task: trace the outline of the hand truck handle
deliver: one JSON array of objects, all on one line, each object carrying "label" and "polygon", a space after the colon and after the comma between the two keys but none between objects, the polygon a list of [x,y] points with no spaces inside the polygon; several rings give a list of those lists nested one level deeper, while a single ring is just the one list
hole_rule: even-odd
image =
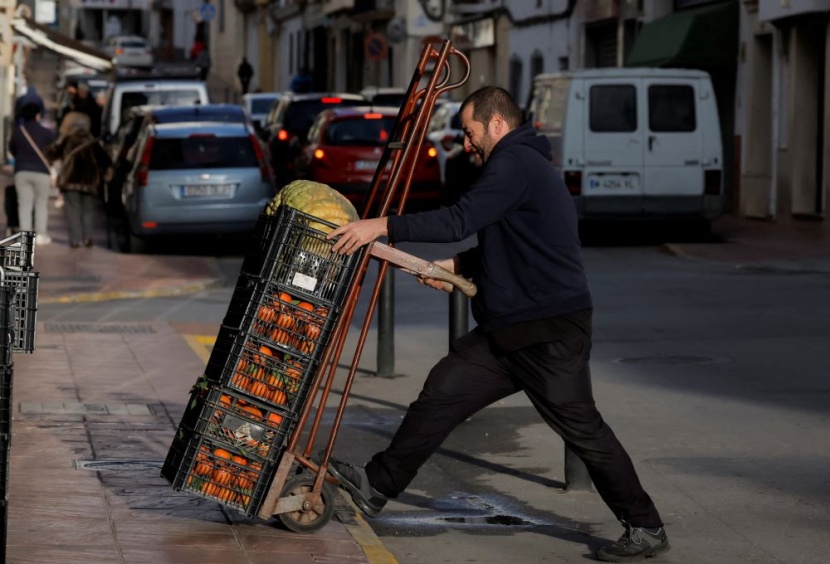
[{"label": "hand truck handle", "polygon": [[377,259],[386,261],[398,268],[413,275],[421,276],[445,282],[444,290],[451,293],[456,286],[465,296],[474,297],[477,292],[477,286],[470,281],[439,266],[434,263],[406,253],[388,245],[375,241],[369,246],[369,254]]}]

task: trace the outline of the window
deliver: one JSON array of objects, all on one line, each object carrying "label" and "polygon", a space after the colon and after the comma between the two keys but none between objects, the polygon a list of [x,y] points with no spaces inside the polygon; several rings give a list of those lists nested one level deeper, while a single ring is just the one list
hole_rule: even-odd
[{"label": "window", "polygon": [[259,166],[250,137],[221,137],[197,135],[185,138],[155,138],[150,163],[150,170],[178,170],[216,168],[255,168]]},{"label": "window", "polygon": [[651,85],[648,89],[649,117],[649,130],[655,132],[690,132],[696,130],[695,99],[693,86],[687,85]]},{"label": "window", "polygon": [[603,85],[601,86],[591,86],[590,91],[590,129],[594,132],[632,132],[637,130],[636,88],[632,85]]},{"label": "window", "polygon": [[385,117],[381,119],[365,119],[361,118],[333,121],[325,131],[326,144],[340,146],[349,145],[382,147],[387,143],[395,122],[396,117]]},{"label": "window", "polygon": [[521,84],[523,67],[523,63],[521,59],[518,55],[514,54],[510,59],[509,72],[509,91],[511,95],[515,100],[519,99]]},{"label": "window", "polygon": [[156,90],[152,91],[142,91],[124,92],[121,101],[121,119],[123,120],[130,108],[141,105],[156,105],[173,106],[192,105],[201,103],[200,91],[196,90]]}]

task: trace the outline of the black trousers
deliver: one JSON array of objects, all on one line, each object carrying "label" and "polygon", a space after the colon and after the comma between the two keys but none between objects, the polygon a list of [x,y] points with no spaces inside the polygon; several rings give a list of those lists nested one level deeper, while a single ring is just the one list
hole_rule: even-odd
[{"label": "black trousers", "polygon": [[455,427],[479,410],[518,391],[524,391],[544,420],[584,462],[599,494],[617,518],[635,527],[661,527],[662,522],[653,502],[642,487],[630,458],[609,426],[605,423],[597,409],[593,398],[589,366],[591,340],[588,336],[534,345],[502,356],[495,354],[484,334],[474,330],[455,341],[449,354],[437,363],[430,373],[418,398],[410,406],[389,447],[375,455],[366,466],[369,481],[377,491],[394,498],[406,488],[422,466]]}]

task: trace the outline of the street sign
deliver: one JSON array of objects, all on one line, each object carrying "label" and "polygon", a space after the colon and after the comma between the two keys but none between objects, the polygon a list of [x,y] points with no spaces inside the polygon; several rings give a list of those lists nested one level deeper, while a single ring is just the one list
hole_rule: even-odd
[{"label": "street sign", "polygon": [[366,59],[375,62],[380,61],[386,58],[388,50],[388,46],[386,38],[382,34],[376,33],[372,33],[366,36],[364,44],[364,52]]},{"label": "street sign", "polygon": [[216,8],[213,4],[209,3],[203,3],[200,9],[200,14],[203,21],[210,22],[215,18],[216,14]]}]

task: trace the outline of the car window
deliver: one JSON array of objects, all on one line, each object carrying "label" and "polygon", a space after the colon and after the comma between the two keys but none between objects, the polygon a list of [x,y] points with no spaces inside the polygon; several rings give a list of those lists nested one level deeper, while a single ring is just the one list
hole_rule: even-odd
[{"label": "car window", "polygon": [[338,106],[353,106],[365,104],[366,102],[362,100],[342,99],[337,97],[338,102],[324,102],[319,99],[296,101],[286,108],[282,126],[287,130],[296,133],[302,133],[307,132],[317,115],[322,111],[326,109]]},{"label": "car window", "polygon": [[591,132],[632,132],[637,130],[636,88],[632,85],[595,85],[590,88],[590,111],[589,124]]},{"label": "car window", "polygon": [[406,94],[402,93],[385,93],[381,94],[377,94],[371,98],[371,102],[373,105],[380,106],[384,105],[389,106],[401,106],[406,98]]},{"label": "car window", "polygon": [[197,104],[201,102],[201,98],[200,91],[195,89],[177,90],[130,91],[122,93],[121,106],[120,110],[122,120],[130,108],[141,105],[162,105],[173,106]]},{"label": "car window", "polygon": [[251,103],[251,114],[260,114],[267,113],[271,107],[274,99],[262,98],[254,98]]},{"label": "car window", "polygon": [[225,168],[254,168],[259,166],[250,137],[217,137],[209,134],[205,135],[198,134],[183,138],[154,138],[149,169],[154,170],[179,170]]},{"label": "car window", "polygon": [[367,119],[362,116],[350,119],[341,119],[330,123],[325,133],[325,141],[327,145],[342,146],[384,146],[387,142],[394,126],[395,117],[385,117],[378,119]]},{"label": "car window", "polygon": [[119,43],[121,47],[132,48],[146,48],[147,46],[145,42],[137,40],[123,40]]},{"label": "car window", "polygon": [[696,130],[696,120],[694,90],[690,85],[651,85],[648,89],[649,117],[649,129],[654,132],[691,132]]}]

